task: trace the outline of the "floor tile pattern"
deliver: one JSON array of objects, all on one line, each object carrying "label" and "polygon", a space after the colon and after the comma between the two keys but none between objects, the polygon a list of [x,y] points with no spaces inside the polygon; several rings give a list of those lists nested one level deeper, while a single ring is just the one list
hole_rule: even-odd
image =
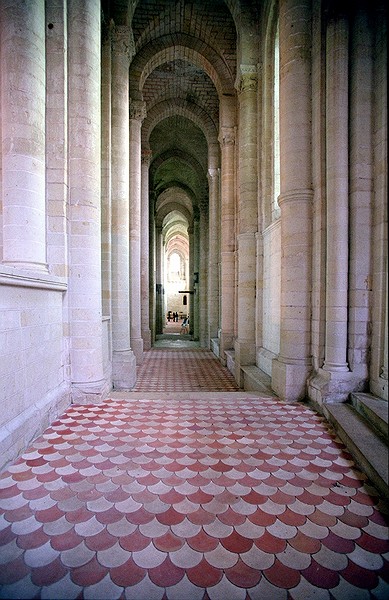
[{"label": "floor tile pattern", "polygon": [[389,572],[388,509],[322,418],[303,405],[286,405],[274,398],[252,394],[211,393],[198,399],[195,393],[186,399],[134,400],[108,400],[96,406],[71,406],[0,477],[0,598],[54,598],[142,600],[308,600],[312,599],[347,600],[389,597]]},{"label": "floor tile pattern", "polygon": [[137,382],[132,391],[145,391],[149,392],[158,391],[238,391],[238,387],[233,376],[227,368],[222,366],[220,362],[211,351],[199,348],[189,349],[185,351],[167,348],[159,349],[153,349],[144,353],[143,364],[137,368]]}]

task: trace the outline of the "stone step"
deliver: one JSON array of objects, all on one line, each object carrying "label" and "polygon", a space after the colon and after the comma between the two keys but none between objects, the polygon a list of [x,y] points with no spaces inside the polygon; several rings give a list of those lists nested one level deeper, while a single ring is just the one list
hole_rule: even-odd
[{"label": "stone step", "polygon": [[326,417],[330,422],[356,462],[382,495],[389,498],[388,453],[388,446],[382,438],[369,424],[367,420],[349,403],[323,404],[323,410]]},{"label": "stone step", "polygon": [[271,380],[270,376],[256,366],[251,365],[249,366],[241,366],[241,370],[243,373],[243,386],[244,390],[251,391],[256,391],[260,392],[267,393],[274,395],[271,388]]},{"label": "stone step", "polygon": [[389,440],[388,431],[388,402],[381,399],[377,398],[370,394],[364,393],[351,393],[351,402],[355,409],[368,421],[369,425],[377,431],[377,432],[385,441],[388,445]]}]

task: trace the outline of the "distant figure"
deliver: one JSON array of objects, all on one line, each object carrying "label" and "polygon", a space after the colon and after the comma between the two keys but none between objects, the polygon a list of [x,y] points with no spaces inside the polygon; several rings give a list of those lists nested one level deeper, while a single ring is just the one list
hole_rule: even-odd
[{"label": "distant figure", "polygon": [[183,321],[181,326],[180,333],[181,334],[188,334],[189,332],[189,317],[186,317]]},{"label": "distant figure", "polygon": [[171,311],[169,310],[167,315],[167,319],[169,323],[170,321],[171,315]]}]

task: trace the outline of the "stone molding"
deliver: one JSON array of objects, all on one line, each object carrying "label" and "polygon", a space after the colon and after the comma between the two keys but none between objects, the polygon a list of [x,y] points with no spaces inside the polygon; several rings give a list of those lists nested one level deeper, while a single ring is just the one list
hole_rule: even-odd
[{"label": "stone molding", "polygon": [[63,292],[68,288],[66,280],[49,274],[28,272],[20,269],[16,270],[14,268],[3,265],[0,268],[0,285],[8,285],[33,288],[44,289]]},{"label": "stone molding", "polygon": [[278,198],[278,202],[280,207],[280,209],[283,204],[295,202],[313,202],[314,193],[312,189],[308,188],[307,189],[295,190],[289,192],[281,193]]}]

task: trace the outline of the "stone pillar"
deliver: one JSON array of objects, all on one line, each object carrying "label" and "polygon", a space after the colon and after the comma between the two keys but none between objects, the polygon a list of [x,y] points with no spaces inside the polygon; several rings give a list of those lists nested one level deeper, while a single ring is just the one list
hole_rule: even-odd
[{"label": "stone pillar", "polygon": [[201,202],[200,213],[199,247],[199,338],[201,347],[210,347],[210,342],[208,332],[208,323],[209,319],[208,310],[208,275],[209,253],[209,230],[208,207],[208,201]]},{"label": "stone pillar", "polygon": [[372,303],[371,278],[371,268],[373,257],[373,170],[374,166],[373,155],[373,52],[373,40],[371,24],[365,8],[358,8],[355,13],[352,26],[352,37],[350,45],[350,122],[349,126],[350,146],[350,164],[349,223],[350,240],[349,249],[349,296],[348,303],[350,310],[348,317],[348,331],[347,335],[349,344],[348,359],[353,376],[359,380],[359,389],[366,389],[369,376],[369,370],[371,338],[370,314]]},{"label": "stone pillar", "polygon": [[373,237],[373,259],[372,288],[374,292],[372,307],[372,335],[370,371],[370,391],[379,397],[388,400],[388,328],[389,324],[388,313],[389,306],[388,285],[388,244],[387,201],[388,192],[387,185],[387,144],[388,119],[387,58],[387,11],[385,3],[381,3],[380,10],[375,9],[374,22],[373,84],[374,94],[374,176]]},{"label": "stone pillar", "polygon": [[112,156],[111,151],[112,140],[111,131],[111,114],[112,110],[111,101],[112,88],[111,73],[111,57],[112,29],[111,24],[103,25],[102,36],[102,71],[101,94],[102,109],[101,122],[102,139],[101,154],[101,206],[102,216],[101,220],[102,230],[102,299],[103,315],[111,318],[112,272],[111,238],[112,232],[112,217],[111,194],[112,190],[111,167],[111,160]]},{"label": "stone pillar", "polygon": [[281,214],[281,304],[280,351],[278,359],[273,360],[272,371],[272,387],[282,399],[289,401],[299,400],[306,396],[306,382],[311,369],[311,296],[312,276],[311,271],[312,235],[311,214],[312,210],[311,121],[311,59],[309,49],[311,45],[311,2],[307,0],[281,0],[280,5],[280,141],[281,163],[281,193],[279,199]]},{"label": "stone pillar", "polygon": [[164,307],[163,271],[163,261],[164,257],[163,252],[163,245],[162,226],[155,226],[155,252],[156,270],[155,268],[156,276],[155,275],[156,283],[156,308],[155,327],[156,335],[162,334],[165,322]]},{"label": "stone pillar", "polygon": [[193,337],[194,333],[195,311],[194,309],[196,300],[195,299],[196,294],[195,290],[194,279],[194,258],[195,254],[194,243],[194,225],[188,227],[189,249],[189,288],[194,293],[189,295],[189,317],[190,333]]},{"label": "stone pillar", "polygon": [[45,9],[43,0],[32,0],[27,3],[20,0],[5,0],[0,3],[1,77],[1,94],[2,166],[3,180],[2,185],[3,207],[3,262],[10,266],[33,270],[46,271],[46,208],[45,183]]},{"label": "stone pillar", "polygon": [[47,219],[47,261],[50,266],[50,274],[61,277],[67,277],[68,271],[67,210],[68,192],[67,119],[67,28],[66,3],[60,2],[45,2],[45,17],[47,25],[46,34],[46,193]]},{"label": "stone pillar", "polygon": [[150,253],[149,232],[149,169],[151,157],[151,151],[143,148],[141,156],[141,331],[143,342],[143,346],[144,350],[149,350],[151,346],[150,313],[149,309],[150,299],[150,261],[149,257]]},{"label": "stone pillar", "polygon": [[130,109],[129,137],[130,157],[129,167],[130,177],[130,295],[131,299],[130,303],[131,317],[131,346],[135,354],[137,365],[141,365],[143,358],[143,341],[141,333],[141,312],[142,308],[141,303],[141,128],[142,122],[146,115],[145,108],[145,102],[130,100]]},{"label": "stone pillar", "polygon": [[327,30],[326,108],[327,126],[326,132],[327,144],[326,163],[327,183],[326,187],[327,207],[326,292],[326,325],[324,370],[334,374],[348,371],[347,356],[347,343],[348,265],[349,237],[348,232],[349,212],[348,200],[348,129],[349,125],[348,112],[348,27],[346,18],[330,19]]},{"label": "stone pillar", "polygon": [[221,288],[220,323],[221,327],[220,336],[220,359],[224,365],[226,361],[225,350],[233,349],[234,331],[235,293],[235,127],[221,127],[219,139],[221,147],[221,269],[220,278]]},{"label": "stone pillar", "polygon": [[208,294],[208,339],[217,338],[219,323],[219,271],[220,249],[220,192],[219,187],[220,181],[218,168],[210,168],[208,171],[209,195],[209,253]]},{"label": "stone pillar", "polygon": [[241,366],[255,364],[256,359],[255,336],[256,280],[256,234],[258,227],[257,190],[258,186],[257,167],[257,70],[255,66],[241,65],[241,78],[238,92],[239,110],[239,156],[238,160],[239,180],[238,209],[238,279],[237,302],[237,339],[235,343],[235,378],[239,386],[242,379]]},{"label": "stone pillar", "polygon": [[130,328],[129,233],[129,174],[128,170],[129,156],[129,139],[128,132],[129,88],[128,69],[131,50],[129,32],[128,27],[115,27],[113,34],[112,59],[112,334],[113,356],[113,384],[115,389],[130,389],[134,386],[136,379],[136,363],[134,354],[131,348],[130,337]]},{"label": "stone pillar", "polygon": [[199,338],[200,300],[199,278],[200,267],[200,210],[194,207],[193,239],[193,288],[194,294],[192,295],[193,303],[193,340],[198,342]]},{"label": "stone pillar", "polygon": [[100,401],[108,391],[110,385],[105,373],[103,363],[101,281],[101,213],[100,209],[101,195],[101,130],[100,75],[101,71],[100,20],[100,9],[94,0],[68,0],[68,49],[69,89],[68,104],[69,132],[69,209],[68,213],[70,270],[69,275],[69,314],[72,393],[75,402]]}]

